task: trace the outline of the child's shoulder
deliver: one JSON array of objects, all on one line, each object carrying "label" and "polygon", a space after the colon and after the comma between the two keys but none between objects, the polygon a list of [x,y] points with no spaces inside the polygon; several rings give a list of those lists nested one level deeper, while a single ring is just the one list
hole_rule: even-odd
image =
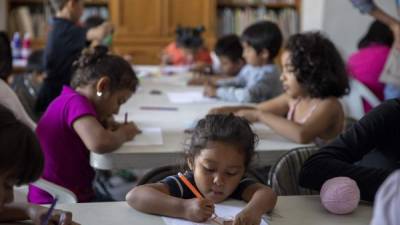
[{"label": "child's shoulder", "polygon": [[60,95],[56,98],[53,101],[49,106],[49,108],[61,110],[72,109],[72,111],[79,111],[83,109],[83,108],[88,109],[89,109],[94,112],[94,108],[88,99],[84,96],[83,96],[71,88],[64,86],[62,90]]},{"label": "child's shoulder", "polygon": [[336,97],[327,97],[329,98],[320,99],[320,101],[319,103],[321,108],[322,108],[325,110],[335,113],[339,112],[343,112],[343,109],[342,104],[338,98]]}]

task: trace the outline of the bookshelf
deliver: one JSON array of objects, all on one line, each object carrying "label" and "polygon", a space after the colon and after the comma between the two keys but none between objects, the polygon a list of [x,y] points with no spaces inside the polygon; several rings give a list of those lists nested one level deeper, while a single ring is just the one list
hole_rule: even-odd
[{"label": "bookshelf", "polygon": [[[54,14],[54,13],[49,4],[49,0],[7,0],[7,5],[6,5],[8,14],[7,17],[7,28],[10,38],[14,32],[26,33],[27,32],[31,34],[32,38],[32,49],[44,48],[51,18]],[[85,8],[82,20],[91,15],[97,14],[109,20],[108,4],[108,0],[84,0]]]},{"label": "bookshelf", "polygon": [[[281,28],[285,38],[299,30],[300,0],[182,0],[85,0],[85,8],[87,12],[98,9],[114,24],[116,32],[113,39],[113,51],[119,54],[131,54],[134,64],[158,64],[160,60],[160,54],[163,48],[175,38],[175,29],[178,25],[185,26],[195,26],[202,25],[207,29],[203,36],[207,45],[211,50],[218,37],[228,33],[235,33],[240,34],[245,27],[258,20],[267,19],[277,22]],[[32,48],[40,48],[44,46],[49,23],[52,13],[48,4],[48,0],[7,0],[9,24],[18,8],[23,7],[28,10],[32,17],[29,21],[39,21],[35,28]],[[9,25],[8,30],[11,36],[14,31],[21,31]],[[228,17],[223,15],[228,12]]]},{"label": "bookshelf", "polygon": [[218,6],[221,7],[251,7],[255,8],[262,7],[266,7],[275,9],[290,8],[297,8],[297,6],[295,2],[281,1],[265,2],[261,1],[245,1],[225,0],[219,0],[218,2]]},{"label": "bookshelf", "polygon": [[221,36],[232,33],[241,34],[246,27],[255,22],[261,20],[270,20],[276,22],[280,27],[285,39],[292,34],[297,33],[299,29],[300,0],[217,0],[217,18],[218,22],[217,35]]}]

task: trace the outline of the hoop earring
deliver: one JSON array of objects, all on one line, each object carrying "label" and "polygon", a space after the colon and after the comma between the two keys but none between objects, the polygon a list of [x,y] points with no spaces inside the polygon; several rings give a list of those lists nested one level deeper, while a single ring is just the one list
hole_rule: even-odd
[{"label": "hoop earring", "polygon": [[96,93],[98,97],[101,97],[102,96],[102,92],[97,91],[97,93]]}]

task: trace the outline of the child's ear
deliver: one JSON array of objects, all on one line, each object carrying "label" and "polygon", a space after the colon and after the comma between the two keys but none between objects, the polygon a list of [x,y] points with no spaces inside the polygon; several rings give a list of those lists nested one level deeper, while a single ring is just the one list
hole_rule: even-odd
[{"label": "child's ear", "polygon": [[269,55],[270,57],[270,55],[268,50],[266,49],[262,49],[262,51],[260,53],[261,58],[265,61],[269,61],[270,59]]},{"label": "child's ear", "polygon": [[96,92],[98,92],[102,93],[107,91],[108,90],[109,90],[110,85],[110,81],[109,77],[105,76],[101,76],[101,78],[97,81],[96,86]]},{"label": "child's ear", "polygon": [[192,164],[194,164],[193,161],[194,160],[188,159],[187,160],[187,164],[190,170],[193,171],[194,167],[194,165]]},{"label": "child's ear", "polygon": [[240,68],[244,66],[246,64],[245,60],[241,58],[241,60],[240,58],[237,62],[239,68],[240,66]]}]

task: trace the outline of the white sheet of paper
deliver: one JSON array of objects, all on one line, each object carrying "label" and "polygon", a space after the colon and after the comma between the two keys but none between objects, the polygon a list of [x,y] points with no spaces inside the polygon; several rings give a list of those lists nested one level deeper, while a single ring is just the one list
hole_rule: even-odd
[{"label": "white sheet of paper", "polygon": [[163,143],[162,132],[161,128],[153,127],[148,127],[144,128],[140,128],[142,132],[143,133],[138,134],[133,140],[125,143],[126,145],[137,146],[141,146],[158,145],[162,145]]},{"label": "white sheet of paper", "polygon": [[161,72],[164,74],[178,74],[185,73],[189,72],[190,68],[190,66],[162,66],[161,68]]},{"label": "white sheet of paper", "polygon": [[[218,221],[222,222],[223,221],[230,221],[243,209],[240,207],[229,206],[217,204],[215,206],[215,213],[219,216]],[[162,217],[163,221],[168,225],[219,225],[214,221],[210,220],[205,222],[206,223],[198,223],[181,219],[174,218],[168,217]],[[263,219],[260,224],[261,225],[268,225]]]},{"label": "white sheet of paper", "polygon": [[169,97],[170,102],[175,103],[191,103],[208,102],[212,102],[216,101],[215,99],[204,97],[202,92],[198,91],[200,92],[192,91],[194,92],[173,92],[167,93],[168,99]]}]

